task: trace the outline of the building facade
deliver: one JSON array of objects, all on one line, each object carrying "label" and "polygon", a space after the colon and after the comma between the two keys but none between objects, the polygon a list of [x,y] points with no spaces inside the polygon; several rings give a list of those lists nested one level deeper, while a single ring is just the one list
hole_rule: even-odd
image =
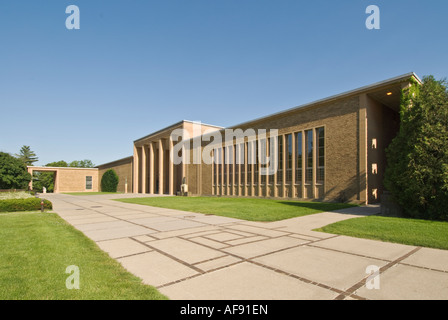
[{"label": "building facade", "polygon": [[[62,167],[49,167],[27,166],[28,173],[30,173],[32,177],[34,172],[50,172],[54,173],[54,193],[69,192],[95,192],[99,191],[98,168],[84,168]],[[33,191],[33,180],[31,180],[29,184],[29,189]]]},{"label": "building facade", "polygon": [[[414,73],[410,73],[364,87],[227,128],[201,124],[185,120],[134,141],[134,155],[126,160],[127,169],[119,173],[120,180],[126,179],[133,193],[166,194],[174,195],[180,193],[182,183],[188,186],[188,195],[251,197],[267,197],[303,200],[315,200],[366,203],[374,203],[379,201],[384,188],[382,183],[386,165],[385,150],[399,129],[399,112],[401,92],[415,82],[422,83]],[[125,165],[119,161],[100,166],[100,173],[109,168],[116,168]],[[264,174],[273,161],[276,169]],[[238,133],[233,138],[228,132]],[[264,159],[270,159],[271,163],[265,163]]]}]

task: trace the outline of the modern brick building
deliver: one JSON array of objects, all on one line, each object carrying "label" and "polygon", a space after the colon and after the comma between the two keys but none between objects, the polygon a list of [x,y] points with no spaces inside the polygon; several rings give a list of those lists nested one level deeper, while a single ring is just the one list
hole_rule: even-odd
[{"label": "modern brick building", "polygon": [[[97,192],[99,188],[98,177],[98,168],[84,168],[62,167],[49,167],[27,166],[28,173],[30,173],[32,177],[34,172],[49,172],[54,173],[54,193],[69,192]],[[31,180],[29,184],[29,189],[33,190],[33,180]]]},{"label": "modern brick building", "polygon": [[[226,128],[201,124],[184,120],[134,141],[134,154],[130,157],[99,166],[99,182],[104,171],[113,167],[120,177],[119,192],[178,194],[184,182],[188,187],[188,195],[263,197],[333,201],[348,201],[362,203],[379,202],[383,189],[382,182],[386,164],[385,149],[399,130],[399,111],[401,91],[415,81],[422,83],[414,73],[404,75],[310,103]],[[267,165],[262,163],[260,155],[277,159],[276,170],[270,175],[261,174]],[[223,141],[227,131],[243,132],[243,139],[232,139],[230,144]],[[182,159],[182,163],[173,163],[170,153]],[[222,137],[222,142],[211,147],[211,143],[216,141],[217,134]],[[210,155],[214,162],[204,161],[202,154]],[[172,132],[184,132],[183,139],[179,138]],[[187,149],[179,150],[180,140]],[[278,135],[271,134],[276,128]]]}]

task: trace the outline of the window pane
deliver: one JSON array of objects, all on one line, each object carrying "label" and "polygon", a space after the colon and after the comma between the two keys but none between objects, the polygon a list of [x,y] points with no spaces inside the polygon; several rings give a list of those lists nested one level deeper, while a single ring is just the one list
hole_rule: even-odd
[{"label": "window pane", "polygon": [[92,188],[92,176],[86,176],[86,188],[87,190],[91,190]]},{"label": "window pane", "polygon": [[308,183],[312,182],[313,178],[313,169],[312,171],[313,165],[313,131],[308,129],[305,133],[305,142],[306,162],[306,174],[305,179],[307,183]]},{"label": "window pane", "polygon": [[266,146],[267,141],[266,139],[263,139],[259,140],[259,152],[261,168],[263,168],[263,169],[260,174],[261,178],[261,184],[265,184],[266,182],[266,175],[262,173],[264,173],[266,172],[265,167],[266,169],[266,160],[268,152],[269,152],[267,147]]},{"label": "window pane", "polygon": [[[271,161],[276,161],[271,157],[270,156],[272,151],[271,148],[272,138],[268,138],[267,154],[269,158],[269,162],[269,166],[271,166],[274,164],[270,163]],[[273,184],[274,182],[274,175],[269,175],[269,181],[268,179],[269,184]]]},{"label": "window pane", "polygon": [[298,132],[296,135],[296,183],[301,183],[302,181],[302,132]]},{"label": "window pane", "polygon": [[234,155],[234,146],[230,146],[228,147],[229,157],[228,155],[229,163],[229,185],[233,184],[234,172],[233,173]]},{"label": "window pane", "polygon": [[317,182],[322,183],[324,182],[324,175],[325,169],[324,171],[325,159],[324,153],[325,151],[325,143],[324,128],[322,127],[317,129],[316,128],[317,142],[317,174]]},{"label": "window pane", "polygon": [[217,183],[219,186],[222,182],[222,148],[219,148],[218,151],[218,178]]},{"label": "window pane", "polygon": [[278,162],[277,181],[277,183],[282,183],[283,179],[283,171],[284,165],[283,160],[283,136],[279,136],[278,139]]},{"label": "window pane", "polygon": [[250,185],[251,185],[252,181],[252,172],[253,164],[251,164],[251,158],[250,160],[251,154],[250,156],[251,148],[252,143],[248,142],[246,146],[247,150],[247,184]]},{"label": "window pane", "polygon": [[292,136],[293,135],[289,134],[286,136],[287,148],[287,152],[286,167],[287,165],[286,180],[287,182],[291,182],[292,180],[292,163],[293,159],[292,148]]},{"label": "window pane", "polygon": [[246,144],[244,143],[239,145],[240,154],[240,158],[241,178],[241,184],[244,185],[245,181],[245,162],[246,164],[245,155],[245,148]]},{"label": "window pane", "polygon": [[223,169],[224,173],[223,178],[223,185],[226,185],[227,183],[227,169],[228,161],[226,157],[228,156],[228,152],[227,152],[226,148],[223,148],[223,160],[224,158],[223,165]]},{"label": "window pane", "polygon": [[217,182],[217,172],[218,168],[217,159],[217,151],[215,148],[213,151],[213,183],[211,184],[215,185]]},{"label": "window pane", "polygon": [[278,166],[279,170],[282,170],[283,168],[283,136],[279,136],[278,139]]}]

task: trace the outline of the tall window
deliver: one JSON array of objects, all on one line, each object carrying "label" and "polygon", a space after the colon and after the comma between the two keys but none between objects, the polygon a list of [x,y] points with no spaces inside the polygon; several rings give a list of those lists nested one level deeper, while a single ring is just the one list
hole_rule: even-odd
[{"label": "tall window", "polygon": [[253,142],[248,142],[247,145],[247,183],[248,185],[251,184],[252,171],[253,157]]},{"label": "tall window", "polygon": [[214,149],[213,152],[213,181],[212,185],[215,186],[217,182],[217,171],[218,167],[217,160],[217,149]]},{"label": "tall window", "polygon": [[286,182],[289,183],[292,181],[292,167],[293,163],[292,144],[292,134],[287,134],[286,137],[287,149],[286,147],[287,152],[286,157]]},{"label": "tall window", "polygon": [[302,181],[302,154],[302,132],[298,132],[296,135],[296,180],[295,178],[296,183],[301,183]]},{"label": "tall window", "polygon": [[308,130],[306,131],[305,132],[305,148],[306,164],[305,162],[306,170],[305,181],[310,184],[313,180],[313,132],[312,130]]},{"label": "tall window", "polygon": [[259,162],[257,145],[257,141],[255,141],[252,143],[253,149],[253,155],[254,173],[254,183],[257,184],[258,184],[259,180],[258,178],[259,174],[258,165]]},{"label": "tall window", "polygon": [[229,146],[227,152],[228,150],[228,156],[229,170],[228,174],[229,178],[229,185],[233,185],[233,175],[234,157],[234,146],[232,145],[233,146]]},{"label": "tall window", "polygon": [[278,166],[277,179],[277,183],[281,183],[283,180],[283,171],[284,167],[283,162],[283,136],[278,136]]},{"label": "tall window", "polygon": [[86,190],[91,190],[92,188],[92,176],[86,176]]},{"label": "tall window", "polygon": [[325,162],[325,155],[324,157],[325,149],[325,144],[324,127],[321,127],[316,129],[316,135],[317,161],[316,165],[317,169],[317,181],[318,183],[322,183],[324,182]]},{"label": "tall window", "polygon": [[222,177],[222,150],[223,149],[219,148],[215,150],[217,156],[216,157],[217,178],[216,183],[217,185],[221,185]]},{"label": "tall window", "polygon": [[[271,145],[273,142],[272,143],[272,138],[268,138],[268,142],[267,151],[268,157],[270,160],[268,161],[273,161],[271,156],[271,152],[273,152],[272,148],[271,150]],[[269,184],[274,184],[274,174],[268,176],[269,182]],[[268,165],[272,166],[274,164],[269,163]],[[274,161],[276,161],[275,159]]]},{"label": "tall window", "polygon": [[238,185],[239,183],[239,175],[240,167],[241,159],[240,161],[241,153],[241,148],[239,144],[237,145],[235,145],[235,156],[234,160],[235,170],[235,185]]},{"label": "tall window", "polygon": [[[265,169],[267,168],[266,162],[266,158],[269,152],[267,147],[266,146],[266,139],[261,139],[260,142],[259,146],[260,158],[264,160],[264,164],[262,161],[261,163],[261,167]],[[266,182],[266,176],[265,174],[261,174],[261,184],[265,184]],[[264,170],[265,172],[267,171],[265,170]]]},{"label": "tall window", "polygon": [[247,144],[243,143],[239,145],[240,155],[239,159],[240,159],[241,177],[241,185],[244,185],[245,183],[245,171],[246,173],[245,166],[246,162],[247,162],[245,158],[245,149],[246,145]]},{"label": "tall window", "polygon": [[223,170],[224,172],[222,185],[225,186],[226,186],[227,182],[227,166],[228,162],[227,157],[228,157],[228,153],[225,147],[223,149],[222,147],[223,153]]}]

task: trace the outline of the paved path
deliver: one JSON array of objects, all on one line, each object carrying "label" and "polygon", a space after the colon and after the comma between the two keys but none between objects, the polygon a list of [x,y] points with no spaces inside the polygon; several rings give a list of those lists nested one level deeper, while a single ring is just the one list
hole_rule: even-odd
[{"label": "paved path", "polygon": [[[230,218],[111,201],[111,198],[143,196],[149,195],[77,196],[48,194],[44,196],[53,202],[55,211],[63,218],[97,243],[99,247],[116,259],[128,270],[172,299],[255,299],[443,299],[448,299],[448,251],[416,247],[321,233],[311,230],[334,222],[380,212],[378,207],[357,208],[317,214],[270,223],[251,222]],[[365,271],[371,268],[381,268],[379,278],[367,281],[370,274]]]}]

